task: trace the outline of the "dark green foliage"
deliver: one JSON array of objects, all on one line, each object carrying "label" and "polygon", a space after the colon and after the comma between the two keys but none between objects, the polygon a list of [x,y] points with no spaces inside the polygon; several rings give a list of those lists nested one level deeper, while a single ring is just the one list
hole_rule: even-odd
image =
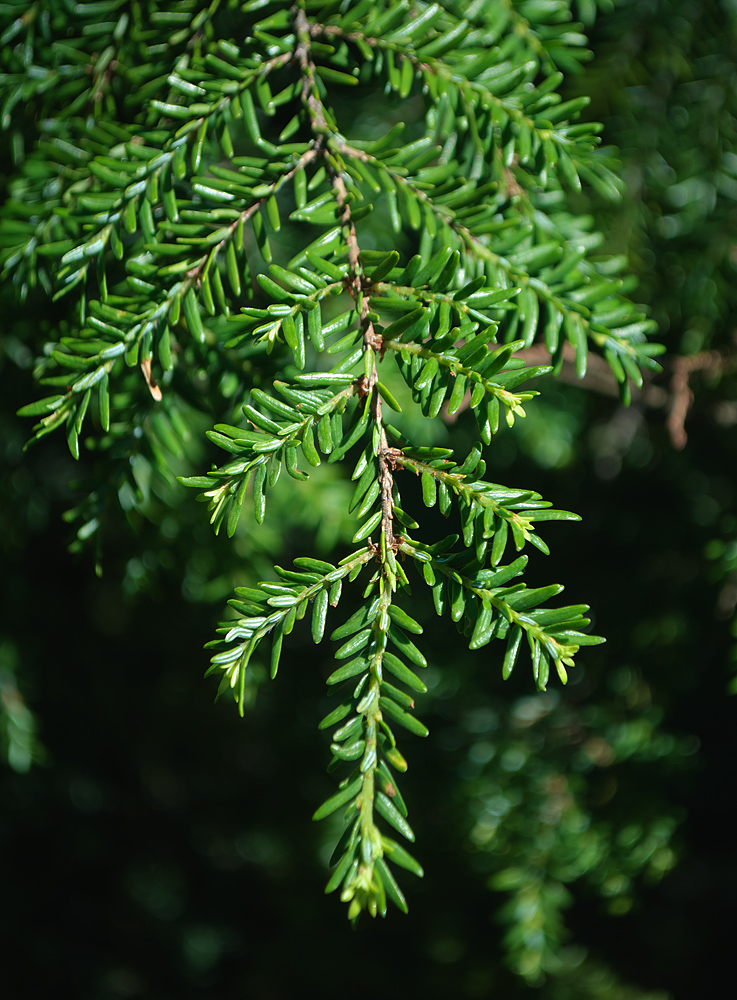
[{"label": "dark green foliage", "polygon": [[[337,863],[349,914],[385,912],[387,898],[406,908],[387,866],[373,809],[405,836],[410,829],[384,793],[396,742],[391,723],[425,736],[410,698],[384,680],[384,657],[392,656],[393,675],[417,688],[413,667],[427,662],[406,631],[422,631],[394,602],[411,585],[401,559],[414,560],[439,612],[447,611],[477,649],[494,638],[506,641],[503,674],[509,677],[526,635],[536,686],[545,691],[552,665],[564,682],[578,647],[598,640],[581,633],[583,607],[549,611],[539,607],[563,588],[507,585],[524,570],[525,557],[501,567],[507,545],[548,547],[532,530],[532,521],[575,516],[551,510],[538,494],[489,485],[478,448],[460,465],[447,449],[416,449],[385,423],[382,406],[401,407],[377,374],[393,361],[425,417],[436,417],[448,395],[454,412],[468,395],[483,444],[489,444],[503,417],[510,426],[534,393],[513,390],[548,368],[529,368],[511,354],[541,335],[556,364],[568,339],[584,373],[588,341],[604,351],[624,392],[649,352],[642,338],[650,325],[621,297],[607,261],[598,265],[586,254],[598,241],[565,212],[563,186],[579,187],[579,174],[606,190],[617,186],[607,164],[596,154],[594,130],[569,124],[585,101],[561,104],[555,90],[561,78],[495,5],[476,4],[464,20],[435,4],[414,20],[407,5],[254,5],[242,6],[237,37],[225,11],[181,4],[170,14],[181,27],[159,62],[170,91],[161,99],[148,95],[140,41],[165,12],[143,6],[140,26],[128,34],[128,13],[102,29],[110,58],[125,65],[139,104],[126,107],[130,126],[111,118],[114,89],[93,119],[64,116],[24,164],[6,215],[5,269],[23,296],[35,282],[77,299],[70,332],[48,355],[40,381],[63,390],[21,412],[38,418],[38,437],[64,424],[74,457],[93,391],[102,432],[127,428],[110,389],[127,367],[140,366],[154,402],[176,394],[175,372],[190,360],[238,372],[245,360],[288,348],[293,366],[270,392],[253,391],[243,409],[252,429],[218,423],[206,436],[233,458],[218,470],[182,481],[206,491],[213,526],[234,534],[248,492],[259,524],[281,467],[299,481],[324,459],[336,463],[358,446],[355,549],[336,566],[299,563],[230,603],[241,618],[223,624],[212,666],[244,710],[249,662],[264,637],[272,638],[271,673],[277,672],[283,639],[311,608],[313,640],[322,639],[327,611],[339,603],[342,584],[368,572],[362,595],[372,603],[361,628],[335,654],[339,660],[359,655],[328,678],[330,685],[351,680],[354,717],[333,734],[334,762],[361,760],[316,818],[344,806],[351,834]],[[401,122],[377,140],[359,140],[331,106],[332,91],[359,82],[405,98],[418,87],[426,106],[422,133],[407,142]],[[397,490],[402,469],[421,477],[423,502],[449,515],[455,497],[463,534],[440,542],[414,540]],[[67,51],[41,23],[22,52],[26,68],[50,53],[65,72]],[[418,252],[403,264],[385,236],[374,250],[384,219],[396,234],[416,232]],[[283,265],[282,217],[294,252]],[[40,115],[45,93],[24,94]],[[329,347],[331,370],[320,370],[319,356]],[[378,195],[382,222],[371,222]],[[239,377],[236,399],[249,390]]]},{"label": "dark green foliage", "polygon": [[[530,491],[490,482],[484,451],[537,394],[527,383],[561,368],[567,348],[583,377],[591,350],[604,356],[625,402],[660,349],[645,340],[655,325],[631,300],[622,258],[596,254],[602,238],[567,201],[585,185],[614,200],[621,186],[594,123],[578,122],[585,98],[560,99],[561,72],[576,70],[586,54],[565,2],[418,4],[402,2],[192,3],[76,6],[63,42],[56,29],[70,14],[65,4],[10,4],[3,42],[4,123],[14,136],[15,171],[0,225],[4,274],[23,302],[42,287],[64,311],[58,340],[41,351],[35,374],[47,395],[19,412],[36,420],[36,439],[64,426],[71,455],[80,457],[80,441],[101,458],[99,481],[75,513],[80,543],[100,532],[106,508],[125,498],[150,514],[147,489],[165,506],[178,481],[201,491],[214,529],[236,537],[243,516],[264,523],[276,487],[287,479],[299,506],[313,470],[342,465],[354,485],[346,509],[355,521],[347,553],[332,563],[303,554],[269,578],[238,589],[214,642],[211,669],[243,713],[259,680],[256,663],[268,663],[272,678],[289,655],[289,636],[304,618],[315,644],[331,636],[336,663],[326,682],[342,703],[323,720],[340,786],[313,814],[343,820],[327,891],[339,890],[350,917],[408,908],[393,865],[421,876],[423,868],[394,836],[415,840],[396,777],[408,768],[396,732],[427,736],[413,699],[427,690],[421,624],[409,612],[411,589],[453,622],[473,651],[495,642],[497,671],[507,680],[520,659],[530,660],[536,689],[546,691],[552,668],[563,684],[580,648],[604,641],[588,633],[587,605],[549,606],[563,586],[521,583],[529,546],[548,553],[535,522],[577,519]],[[478,441],[462,450],[421,442],[431,420],[472,410]],[[396,123],[360,130],[351,112],[351,92],[395,108]],[[203,475],[198,439],[204,434],[228,459]],[[517,967],[534,982],[548,953],[543,944]],[[529,365],[519,352],[540,342],[551,363]],[[529,896],[530,885],[507,871],[496,884]],[[551,870],[558,873],[569,844],[563,834]],[[548,905],[554,926],[566,899]],[[350,591],[349,612],[333,611]],[[438,515],[450,519],[450,533],[438,529]]]}]

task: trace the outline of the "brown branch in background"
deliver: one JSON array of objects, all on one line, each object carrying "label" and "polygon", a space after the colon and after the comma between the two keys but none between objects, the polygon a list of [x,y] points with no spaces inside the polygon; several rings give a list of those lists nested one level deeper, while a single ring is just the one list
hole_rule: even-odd
[{"label": "brown branch in background", "polygon": [[[576,371],[576,357],[574,348],[566,342],[563,349],[563,363],[558,378],[561,382],[574,385],[609,396],[618,397],[619,393],[616,381],[607,362],[598,355],[589,354],[587,372],[583,379],[579,378]],[[515,353],[514,357],[522,359],[530,366],[550,365],[550,354],[542,344],[536,344]],[[470,392],[467,392],[458,408],[452,415],[447,413],[447,406],[443,406],[443,418],[446,423],[453,424],[460,413],[470,406]]]},{"label": "brown branch in background", "polygon": [[705,351],[694,355],[677,357],[671,362],[672,372],[670,383],[670,406],[667,421],[667,426],[674,448],[681,450],[687,442],[685,427],[686,417],[694,397],[689,381],[690,373],[697,371],[708,371],[719,373],[733,366],[733,359],[721,352],[715,351]]},{"label": "brown branch in background", "polygon": [[[640,398],[646,406],[654,408],[668,407],[666,425],[673,447],[682,450],[687,441],[685,426],[687,415],[694,398],[689,381],[691,373],[702,371],[714,375],[734,369],[735,360],[731,348],[721,351],[705,351],[692,355],[665,358],[664,367],[672,373],[668,389],[654,384],[648,371],[643,373],[643,388],[632,387],[632,399]],[[575,367],[575,351],[571,344],[565,343],[563,353],[563,363],[559,377],[561,381],[607,395],[619,396],[617,383],[606,361],[598,355],[589,354],[587,372],[583,379],[578,378]],[[533,365],[549,363],[549,354],[542,345],[534,345],[514,355]]]},{"label": "brown branch in background", "polygon": [[[690,374],[699,371],[715,376],[735,369],[736,358],[731,349],[721,351],[706,351],[687,356],[677,356],[665,360],[665,367],[672,372],[668,388],[653,384],[651,373],[643,372],[643,388],[632,386],[632,400],[640,399],[648,408],[668,408],[666,426],[674,448],[681,450],[687,443],[685,422],[694,397],[690,384]],[[560,381],[608,396],[619,397],[617,382],[607,362],[599,355],[589,354],[586,374],[582,379],[577,376],[575,351],[571,344],[565,342],[561,369],[557,377]],[[536,344],[517,352],[514,356],[533,366],[550,364],[550,354],[542,344]],[[446,423],[454,423],[457,417],[470,403],[470,393],[466,393],[461,405],[451,416],[443,408],[443,418]]]}]

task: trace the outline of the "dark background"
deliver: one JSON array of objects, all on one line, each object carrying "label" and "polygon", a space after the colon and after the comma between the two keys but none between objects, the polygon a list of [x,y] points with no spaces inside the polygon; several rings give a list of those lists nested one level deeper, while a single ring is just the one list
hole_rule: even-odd
[{"label": "dark background", "polygon": [[[502,685],[493,653],[470,655],[444,623],[431,622],[425,641],[441,666],[439,694],[421,713],[432,733],[403,781],[426,879],[404,879],[411,913],[350,928],[337,898],[323,896],[325,831],[308,819],[331,786],[324,772],[327,745],[315,729],[330,650],[296,634],[277,681],[260,689],[255,710],[241,720],[228,700],[214,704],[215,681],[203,681],[204,652],[236,562],[225,539],[212,540],[201,509],[189,495],[181,501],[179,531],[168,542],[149,524],[133,535],[122,516],[106,533],[103,579],[96,578],[90,553],[69,556],[70,527],[60,517],[75,501],[67,483],[81,476],[59,436],[22,453],[29,426],[13,412],[35,396],[25,341],[29,328],[55,322],[41,298],[13,311],[1,354],[2,550],[0,648],[7,692],[16,684],[39,725],[39,761],[26,773],[0,769],[0,836],[2,977],[7,997],[152,998],[286,998],[311,988],[327,995],[521,996],[691,999],[729,970],[736,882],[731,825],[736,707],[727,690],[733,671],[735,476],[732,238],[735,208],[723,154],[732,150],[735,97],[734,14],[728,4],[650,0],[602,13],[592,34],[595,61],[571,89],[594,94],[592,117],[606,122],[606,140],[622,147],[625,204],[615,209],[583,197],[579,208],[595,211],[613,250],[629,249],[641,283],[635,297],[651,306],[669,350],[661,374],[624,411],[613,396],[563,384],[543,386],[541,418],[505,438],[495,457],[504,482],[533,486],[560,507],[581,513],[583,524],[550,526],[551,557],[533,562],[532,572],[566,582],[568,598],[593,605],[596,630],[609,640],[587,656],[582,677],[565,695],[578,712],[617,714],[624,704],[672,741],[650,756],[643,750],[592,771],[585,795],[595,820],[614,835],[628,816],[668,815],[678,821],[672,842],[679,863],[658,884],[637,878],[630,910],[618,916],[589,885],[574,886],[567,924],[589,958],[534,988],[512,974],[504,963],[503,893],[489,892],[487,862],[468,846],[468,797],[462,786],[471,711],[482,697],[504,714],[531,690],[526,676]],[[691,380],[695,394],[684,450],[675,449],[666,425],[676,355],[710,351],[719,358]],[[300,524],[286,525],[281,562],[298,554]],[[194,556],[211,589],[185,586]],[[564,455],[550,451],[556,432],[568,442]]]}]

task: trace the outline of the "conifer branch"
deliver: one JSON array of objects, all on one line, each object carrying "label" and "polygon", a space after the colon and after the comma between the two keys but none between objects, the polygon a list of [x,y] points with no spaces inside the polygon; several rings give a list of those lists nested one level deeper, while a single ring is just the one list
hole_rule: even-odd
[{"label": "conifer branch", "polygon": [[[227,458],[201,476],[185,468],[178,482],[199,491],[214,530],[238,535],[248,517],[262,524],[283,470],[295,505],[313,502],[323,462],[352,481],[347,552],[336,564],[304,554],[236,593],[212,646],[211,672],[243,711],[251,699],[267,639],[274,678],[293,630],[309,615],[311,639],[320,644],[345,588],[361,587],[353,613],[328,633],[338,645],[327,685],[342,696],[319,726],[331,733],[331,770],[343,769],[337,788],[315,812],[315,818],[343,815],[326,891],[338,891],[351,917],[408,908],[393,866],[423,875],[419,864],[388,832],[414,840],[396,775],[408,769],[394,733],[397,725],[422,738],[429,732],[413,713],[427,659],[414,640],[424,629],[401,605],[410,585],[405,568],[414,564],[439,613],[447,613],[474,650],[499,639],[501,677],[508,678],[526,638],[537,688],[546,689],[552,664],[564,684],[579,648],[602,641],[587,633],[586,605],[550,608],[560,584],[528,589],[521,580],[527,556],[504,562],[508,546],[548,549],[533,529],[536,522],[577,519],[533,493],[489,481],[482,448],[538,394],[523,383],[558,368],[570,343],[580,377],[585,371],[589,340],[602,351],[624,395],[656,352],[644,342],[653,324],[623,296],[618,282],[588,256],[597,239],[564,208],[565,189],[578,190],[581,180],[611,188],[607,165],[594,156],[597,126],[574,122],[585,102],[560,102],[550,38],[575,49],[556,29],[540,40],[509,4],[473,5],[468,20],[461,4],[356,3],[248,3],[238,8],[244,31],[237,44],[217,2],[204,9],[173,11],[180,28],[153,61],[170,88],[162,94],[119,21],[103,35],[112,40],[99,61],[81,36],[90,76],[74,90],[78,107],[20,172],[0,232],[4,270],[20,288],[38,283],[70,304],[69,332],[38,363],[37,376],[54,393],[20,410],[37,419],[36,438],[63,424],[75,458],[85,429],[115,472],[74,515],[91,538],[106,500],[126,487],[137,497],[129,456],[144,450],[170,484],[179,439],[165,420],[196,402],[213,425],[205,435]],[[425,102],[419,137],[409,142],[401,121],[378,135],[361,135],[335,93],[369,86]],[[451,449],[407,441],[385,418],[404,404],[403,379],[415,421],[472,408],[481,441],[459,462]],[[107,120],[104,99],[112,74],[123,68],[144,90],[129,95],[130,125]],[[438,539],[422,514],[436,504],[443,516],[457,515],[460,534]],[[554,364],[528,367],[518,355],[537,339]],[[405,510],[398,490],[407,472],[420,480]],[[74,117],[91,100],[100,121]],[[142,32],[157,11],[141,5]],[[402,232],[418,252],[404,259]],[[48,98],[30,82],[37,108]]]}]

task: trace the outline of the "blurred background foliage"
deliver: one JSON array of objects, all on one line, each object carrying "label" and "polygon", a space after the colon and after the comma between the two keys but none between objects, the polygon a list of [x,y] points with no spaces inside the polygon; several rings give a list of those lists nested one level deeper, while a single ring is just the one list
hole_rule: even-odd
[{"label": "blurred background foliage", "polygon": [[[324,745],[315,733],[328,654],[297,635],[277,684],[260,686],[256,709],[240,721],[229,703],[213,704],[199,649],[232,587],[263,577],[274,558],[286,563],[305,534],[324,555],[348,539],[347,486],[323,465],[296,506],[287,490],[274,493],[269,521],[257,530],[243,517],[234,545],[212,535],[202,509],[173,476],[201,471],[213,457],[200,431],[236,405],[228,378],[179,387],[175,412],[131,392],[130,410],[146,429],[127,444],[135,460],[114,466],[93,451],[74,464],[62,440],[48,439],[23,454],[28,425],[12,414],[34,397],[32,346],[65,320],[64,305],[33,293],[21,308],[3,287],[0,515],[3,553],[0,640],[0,793],[4,899],[0,924],[7,996],[42,997],[50,988],[80,998],[159,997],[278,998],[351,980],[353,992],[475,997],[538,995],[546,1000],[689,1000],[727,968],[737,879],[728,821],[736,703],[728,697],[737,588],[734,338],[737,186],[737,4],[725,0],[577,0],[573,14],[586,21],[594,56],[566,86],[593,97],[589,117],[605,122],[605,140],[620,149],[624,196],[614,207],[587,189],[573,203],[607,233],[603,252],[627,253],[668,349],[662,375],[648,381],[627,410],[617,403],[615,385],[594,364],[583,387],[565,367],[520,422],[496,440],[492,460],[506,483],[535,488],[585,521],[550,529],[552,555],[531,565],[567,582],[568,599],[590,601],[607,646],[590,649],[566,690],[531,696],[525,676],[500,683],[493,651],[469,655],[446,628],[427,629],[433,653],[423,714],[433,733],[405,779],[427,877],[411,891],[410,915],[350,930],[334,900],[321,895],[329,832],[313,827],[308,816],[327,789]],[[102,530],[77,537],[91,515],[75,516],[78,481],[94,481]],[[367,132],[410,111],[353,106]],[[475,428],[463,413],[450,430],[460,454],[470,446]],[[7,163],[14,137],[4,134],[2,150]],[[289,784],[290,799],[272,791]]]}]

